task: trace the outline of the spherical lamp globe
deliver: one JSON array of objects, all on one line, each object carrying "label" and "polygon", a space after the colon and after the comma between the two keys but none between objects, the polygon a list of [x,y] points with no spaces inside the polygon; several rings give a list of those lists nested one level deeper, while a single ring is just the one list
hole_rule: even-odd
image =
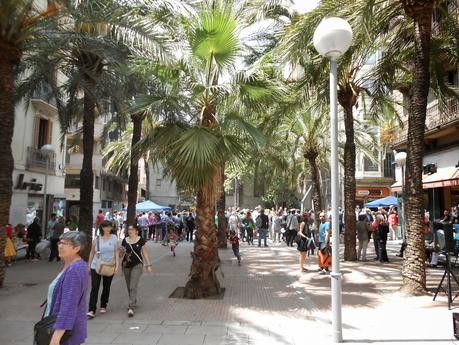
[{"label": "spherical lamp globe", "polygon": [[350,46],[352,41],[352,28],[346,20],[336,17],[330,17],[322,20],[314,32],[313,41],[314,46],[320,55],[332,59],[336,59],[341,55],[345,53]]},{"label": "spherical lamp globe", "polygon": [[53,146],[50,144],[46,144],[42,146],[40,150],[42,153],[43,154],[47,156],[51,156],[55,151]]},{"label": "spherical lamp globe", "polygon": [[397,165],[402,166],[404,166],[406,164],[407,154],[406,152],[397,152],[399,153],[395,154],[394,159]]}]

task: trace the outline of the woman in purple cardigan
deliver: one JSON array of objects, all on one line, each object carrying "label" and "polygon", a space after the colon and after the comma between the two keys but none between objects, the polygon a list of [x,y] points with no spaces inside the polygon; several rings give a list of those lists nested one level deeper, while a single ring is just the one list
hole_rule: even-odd
[{"label": "woman in purple cardigan", "polygon": [[84,234],[80,232],[71,231],[62,235],[58,244],[59,256],[64,262],[64,268],[49,286],[48,295],[48,306],[44,316],[53,315],[57,317],[54,327],[54,332],[51,340],[50,345],[59,345],[65,331],[73,331],[72,336],[61,344],[68,345],[79,345],[84,343],[87,336],[86,297],[89,276],[86,263],[80,258],[80,253],[84,248],[87,242]]}]

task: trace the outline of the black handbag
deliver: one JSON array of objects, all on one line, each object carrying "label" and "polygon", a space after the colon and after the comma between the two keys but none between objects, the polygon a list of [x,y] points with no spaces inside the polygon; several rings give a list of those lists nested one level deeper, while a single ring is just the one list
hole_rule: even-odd
[{"label": "black handbag", "polygon": [[[46,309],[47,299],[41,306],[41,307],[45,306],[44,309],[41,320],[34,325],[34,340],[33,345],[49,345],[51,341],[54,331],[54,326],[57,320],[57,315],[51,315],[44,317],[45,311],[46,313]],[[73,334],[73,330],[66,330],[60,341],[61,344],[70,338]],[[80,298],[78,305],[79,306],[82,301],[84,294]]]},{"label": "black handbag", "polygon": [[[49,345],[54,332],[53,328],[55,324],[57,319],[57,315],[51,315],[41,319],[41,320],[34,325],[34,345]],[[61,343],[69,339],[73,335],[73,331],[65,331],[65,332],[60,342]]]}]

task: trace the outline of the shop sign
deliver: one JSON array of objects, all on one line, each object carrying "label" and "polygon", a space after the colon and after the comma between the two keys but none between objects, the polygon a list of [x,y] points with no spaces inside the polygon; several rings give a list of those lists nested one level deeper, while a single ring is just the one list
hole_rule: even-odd
[{"label": "shop sign", "polygon": [[359,196],[368,196],[370,193],[370,191],[368,190],[358,190],[357,193]]},{"label": "shop sign", "polygon": [[37,180],[34,178],[31,179],[30,182],[24,182],[24,174],[19,174],[18,177],[17,182],[15,186],[15,189],[20,190],[24,190],[28,189],[32,191],[41,191],[43,186],[41,183],[37,183]]}]

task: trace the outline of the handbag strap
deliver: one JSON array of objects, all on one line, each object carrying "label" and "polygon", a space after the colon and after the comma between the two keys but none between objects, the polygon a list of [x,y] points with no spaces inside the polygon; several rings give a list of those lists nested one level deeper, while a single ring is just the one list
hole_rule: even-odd
[{"label": "handbag strap", "polygon": [[100,259],[100,236],[98,235],[96,239],[96,251],[97,249],[96,254],[98,259]]},{"label": "handbag strap", "polygon": [[134,250],[131,244],[127,239],[126,241],[130,247],[131,248],[131,252],[133,252],[138,259],[139,259],[143,266],[144,264],[143,260],[139,257],[139,256]]}]

